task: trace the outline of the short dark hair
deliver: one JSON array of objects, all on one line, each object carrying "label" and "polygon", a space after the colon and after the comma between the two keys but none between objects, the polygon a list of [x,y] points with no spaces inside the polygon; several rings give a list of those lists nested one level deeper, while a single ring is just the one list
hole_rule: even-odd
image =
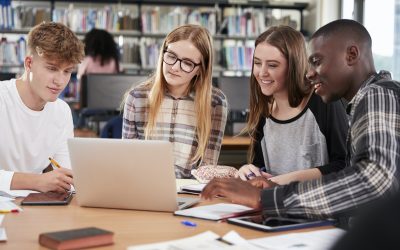
[{"label": "short dark hair", "polygon": [[117,71],[119,71],[119,50],[118,46],[114,40],[113,36],[108,32],[106,30],[94,28],[86,34],[84,39],[85,47],[85,52],[86,56],[90,56],[94,58],[99,56],[101,65],[105,64],[111,60],[115,60],[117,67]]},{"label": "short dark hair", "polygon": [[320,28],[312,35],[311,39],[319,37],[329,37],[335,34],[335,35],[340,34],[340,37],[348,38],[350,37],[355,39],[359,42],[366,42],[370,49],[372,45],[372,40],[370,35],[366,28],[360,23],[356,21],[348,19],[340,19],[331,22],[325,25]]}]

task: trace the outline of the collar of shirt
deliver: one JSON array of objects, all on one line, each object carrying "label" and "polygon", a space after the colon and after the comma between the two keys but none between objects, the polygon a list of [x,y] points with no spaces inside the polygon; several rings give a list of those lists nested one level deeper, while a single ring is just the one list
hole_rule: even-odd
[{"label": "collar of shirt", "polygon": [[346,108],[346,113],[351,116],[351,115],[354,111],[353,107],[355,106],[353,105],[366,87],[370,86],[369,85],[381,80],[385,79],[387,80],[391,80],[391,76],[390,72],[383,70],[382,69],[379,73],[375,73],[371,75],[368,79],[364,81],[360,88],[357,92],[356,94],[348,104]]},{"label": "collar of shirt", "polygon": [[170,98],[174,100],[192,100],[193,102],[195,95],[195,91],[193,90],[190,91],[189,94],[178,98],[176,98],[169,93],[168,90],[165,92],[165,96]]}]

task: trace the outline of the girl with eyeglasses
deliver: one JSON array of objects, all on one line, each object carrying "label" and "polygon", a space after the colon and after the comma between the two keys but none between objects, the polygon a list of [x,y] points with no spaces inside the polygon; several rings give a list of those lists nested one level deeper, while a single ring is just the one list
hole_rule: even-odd
[{"label": "girl with eyeglasses", "polygon": [[123,121],[123,139],[148,139],[169,141],[173,143],[175,173],[177,178],[192,178],[191,170],[203,165],[216,165],[218,160],[227,117],[227,101],[225,96],[219,89],[212,87],[212,75],[213,53],[212,40],[208,31],[203,27],[196,25],[183,25],[170,32],[164,41],[161,49],[157,67],[155,74],[143,83],[131,90],[125,99]]}]

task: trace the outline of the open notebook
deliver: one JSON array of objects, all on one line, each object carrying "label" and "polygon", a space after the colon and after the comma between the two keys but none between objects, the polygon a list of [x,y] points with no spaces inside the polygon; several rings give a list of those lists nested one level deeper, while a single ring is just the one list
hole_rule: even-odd
[{"label": "open notebook", "polygon": [[191,206],[196,203],[198,199],[177,197],[172,145],[170,142],[162,141],[129,140],[90,138],[70,138],[68,144],[71,161],[78,204],[82,206],[159,211],[173,211]]}]

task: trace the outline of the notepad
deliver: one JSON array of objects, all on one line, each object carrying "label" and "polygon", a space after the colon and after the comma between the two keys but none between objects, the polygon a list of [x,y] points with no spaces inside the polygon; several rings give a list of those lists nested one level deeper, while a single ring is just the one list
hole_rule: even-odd
[{"label": "notepad", "polygon": [[207,184],[201,183],[199,184],[194,184],[181,186],[179,193],[199,194],[200,194],[206,185]]},{"label": "notepad", "polygon": [[192,217],[210,220],[220,220],[239,216],[255,212],[259,211],[258,210],[245,206],[236,204],[222,203],[212,205],[200,206],[192,208],[175,211],[173,215],[178,215],[183,216]]}]

